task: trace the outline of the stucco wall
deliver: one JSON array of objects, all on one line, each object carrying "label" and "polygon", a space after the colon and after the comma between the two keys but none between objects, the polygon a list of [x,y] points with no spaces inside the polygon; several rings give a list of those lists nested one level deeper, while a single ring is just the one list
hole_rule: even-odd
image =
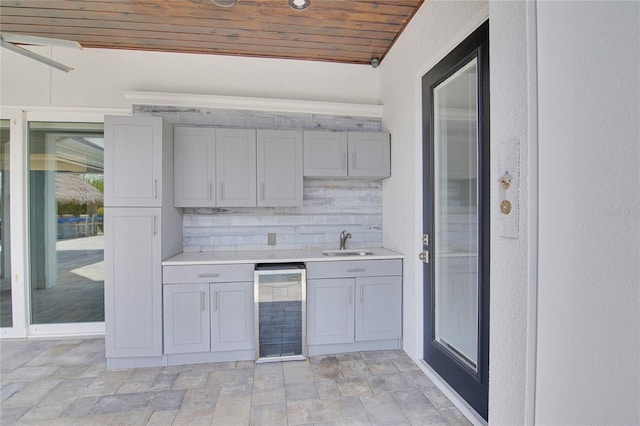
[{"label": "stucco wall", "polygon": [[539,222],[539,324],[536,411],[536,422],[542,424],[640,424],[640,38],[640,2],[538,2],[540,211]]},{"label": "stucco wall", "polygon": [[[530,54],[528,43],[528,33],[527,4],[523,1],[490,2],[491,156],[491,241],[490,342],[489,419],[492,424],[503,425],[525,424],[528,420],[527,405],[532,390],[527,388],[527,373],[533,360],[529,355],[529,345],[535,343],[529,337],[535,328],[529,321],[531,274],[534,267],[533,260],[530,211],[532,207],[531,192],[531,168],[530,113],[529,84],[532,77],[529,73]],[[499,145],[509,141],[519,141],[520,190],[517,202],[519,213],[518,238],[504,238],[499,233],[501,218],[498,179],[505,171],[499,169]]]},{"label": "stucco wall", "polygon": [[0,49],[0,97],[3,106],[55,106],[128,107],[122,91],[148,91],[310,100],[340,102],[379,103],[378,72],[368,65],[351,65],[305,61],[264,59],[202,55],[96,49],[77,50],[58,48],[31,47],[29,48],[76,69],[68,73],[58,71],[5,49]]}]

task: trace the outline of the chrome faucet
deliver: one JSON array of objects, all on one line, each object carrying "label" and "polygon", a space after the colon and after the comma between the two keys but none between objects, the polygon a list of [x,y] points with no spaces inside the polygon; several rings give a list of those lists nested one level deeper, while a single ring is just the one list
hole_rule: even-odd
[{"label": "chrome faucet", "polygon": [[343,230],[340,235],[340,250],[345,250],[346,246],[346,240],[352,237],[352,235],[345,230]]}]

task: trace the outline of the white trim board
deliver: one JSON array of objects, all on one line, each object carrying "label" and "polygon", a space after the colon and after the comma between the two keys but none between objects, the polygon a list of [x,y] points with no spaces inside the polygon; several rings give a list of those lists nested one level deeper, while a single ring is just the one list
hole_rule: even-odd
[{"label": "white trim board", "polygon": [[198,107],[243,110],[251,110],[277,112],[308,113],[364,117],[382,118],[383,106],[378,104],[364,104],[301,100],[297,100],[270,98],[239,97],[229,96],[156,92],[129,91],[123,93],[125,98],[133,105],[158,105],[182,107]]}]

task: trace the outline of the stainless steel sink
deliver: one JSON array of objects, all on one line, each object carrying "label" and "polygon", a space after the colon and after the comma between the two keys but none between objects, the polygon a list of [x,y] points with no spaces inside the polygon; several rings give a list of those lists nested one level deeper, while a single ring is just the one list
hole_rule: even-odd
[{"label": "stainless steel sink", "polygon": [[372,255],[373,253],[369,251],[359,250],[333,250],[331,251],[323,251],[322,254],[326,256],[365,256]]}]

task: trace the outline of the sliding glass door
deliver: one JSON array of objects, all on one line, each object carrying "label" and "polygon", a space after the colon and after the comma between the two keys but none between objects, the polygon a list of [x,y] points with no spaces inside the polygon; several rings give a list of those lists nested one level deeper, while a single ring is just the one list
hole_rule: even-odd
[{"label": "sliding glass door", "polygon": [[29,258],[30,280],[29,284],[30,324],[54,324],[104,321],[103,214],[103,125],[99,123],[66,123],[30,122],[28,126],[28,184]]}]

